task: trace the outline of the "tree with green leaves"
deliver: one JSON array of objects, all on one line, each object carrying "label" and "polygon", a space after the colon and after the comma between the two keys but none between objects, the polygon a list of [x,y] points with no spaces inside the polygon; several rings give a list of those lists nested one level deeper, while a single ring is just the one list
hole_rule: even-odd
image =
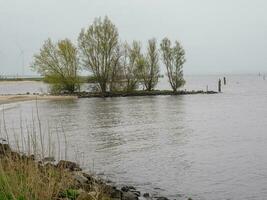
[{"label": "tree with green leaves", "polygon": [[119,36],[118,31],[115,25],[110,21],[108,17],[105,17],[103,21],[101,18],[96,18],[93,24],[88,27],[88,29],[82,29],[78,39],[79,48],[81,53],[82,60],[84,67],[94,74],[96,78],[102,92],[104,93],[109,90],[110,83],[112,79],[112,75],[117,67],[118,62],[120,53],[118,55],[118,49],[119,41],[118,43]]},{"label": "tree with green leaves", "polygon": [[168,79],[171,86],[174,92],[177,92],[177,89],[181,87],[185,84],[185,81],[183,77],[183,66],[186,61],[185,56],[185,52],[183,48],[179,42],[175,40],[175,44],[172,48],[171,42],[168,38],[164,38],[161,43],[160,46],[161,48],[162,60],[165,66],[166,66]]},{"label": "tree with green leaves", "polygon": [[[145,61],[141,67],[140,68],[140,75],[142,79],[144,85],[146,89],[146,90],[150,91],[154,89],[158,82],[159,75],[160,70],[159,69],[159,56],[158,52],[156,39],[150,39],[148,42],[147,52],[146,54]],[[143,59],[142,63],[144,61]]]},{"label": "tree with green leaves", "polygon": [[125,88],[125,90],[129,92],[135,90],[138,86],[139,78],[140,80],[139,73],[139,68],[138,61],[141,55],[141,43],[137,41],[133,41],[132,45],[130,45],[127,43],[126,42],[123,46],[122,57],[122,66],[123,76],[126,83]]},{"label": "tree with green leaves", "polygon": [[34,55],[34,61],[32,65],[32,69],[37,72],[42,76],[44,76],[44,80],[52,85],[52,92],[60,93],[63,92],[74,93],[80,86],[80,82],[78,74],[79,66],[78,51],[74,44],[68,39],[61,40],[54,44],[51,39],[47,39],[43,45],[39,53]]}]

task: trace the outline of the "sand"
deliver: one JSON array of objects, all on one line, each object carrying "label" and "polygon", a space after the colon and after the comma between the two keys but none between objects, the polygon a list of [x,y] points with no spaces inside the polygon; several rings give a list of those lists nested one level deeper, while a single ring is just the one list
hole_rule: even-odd
[{"label": "sand", "polygon": [[43,100],[61,100],[76,99],[79,97],[75,96],[60,96],[42,95],[0,95],[0,104],[4,104],[16,102],[22,101]]}]

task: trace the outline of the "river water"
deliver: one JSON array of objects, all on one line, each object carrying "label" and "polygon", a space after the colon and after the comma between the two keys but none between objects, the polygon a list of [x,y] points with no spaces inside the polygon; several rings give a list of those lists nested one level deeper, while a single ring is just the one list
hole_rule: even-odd
[{"label": "river water", "polygon": [[[227,77],[228,81],[221,94],[209,95],[168,96],[148,97],[111,98],[103,99],[97,98],[68,101],[39,101],[38,106],[41,120],[50,122],[53,126],[58,123],[62,124],[68,141],[68,153],[70,159],[78,159],[85,170],[92,171],[121,185],[126,184],[133,185],[143,191],[147,191],[155,195],[167,196],[174,199],[185,199],[189,197],[199,200],[224,200],[228,199],[239,200],[256,200],[267,199],[267,81],[256,75],[232,75]],[[22,112],[23,119],[30,121],[35,102],[22,102],[6,105],[5,118],[8,128],[18,127]],[[188,76],[186,89],[205,89],[208,84],[210,89],[216,90],[219,76]],[[162,81],[159,86],[162,90],[167,87],[167,83]]]}]

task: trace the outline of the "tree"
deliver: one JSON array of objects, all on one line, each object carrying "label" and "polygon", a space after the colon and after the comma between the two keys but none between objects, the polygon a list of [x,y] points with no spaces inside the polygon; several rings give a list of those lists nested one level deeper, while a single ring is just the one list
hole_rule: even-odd
[{"label": "tree", "polygon": [[79,67],[78,52],[76,48],[72,42],[68,39],[58,41],[55,45],[52,43],[51,39],[46,40],[39,53],[34,55],[34,61],[32,65],[32,69],[37,72],[44,77],[45,81],[52,84],[52,90],[55,92],[67,92],[72,93],[79,88],[80,84],[78,73]]},{"label": "tree", "polygon": [[106,16],[103,21],[99,18],[96,18],[94,22],[87,30],[83,29],[82,30],[79,36],[78,41],[83,63],[84,67],[93,73],[96,78],[102,92],[105,93],[108,89],[114,70],[117,66],[118,62],[118,56],[121,54],[118,54],[118,33],[117,29],[113,23]]},{"label": "tree", "polygon": [[174,47],[171,47],[171,42],[168,38],[164,38],[162,41],[160,47],[161,45],[162,60],[165,66],[166,66],[168,79],[171,86],[174,92],[177,92],[177,89],[185,84],[185,81],[183,77],[183,65],[186,61],[185,56],[185,52],[183,48],[178,41],[175,41],[175,43]]},{"label": "tree", "polygon": [[154,89],[158,82],[159,72],[159,58],[156,39],[150,39],[148,42],[147,52],[146,57],[146,61],[144,66],[143,64],[141,68],[140,66],[140,72],[144,86],[145,86],[146,90],[150,91]]},{"label": "tree", "polygon": [[127,43],[126,42],[123,46],[122,61],[122,65],[123,75],[126,82],[126,86],[125,87],[126,91],[130,92],[137,88],[137,86],[139,79],[139,70],[138,59],[140,58],[141,54],[141,43],[136,41],[133,41],[132,45],[130,45]]}]

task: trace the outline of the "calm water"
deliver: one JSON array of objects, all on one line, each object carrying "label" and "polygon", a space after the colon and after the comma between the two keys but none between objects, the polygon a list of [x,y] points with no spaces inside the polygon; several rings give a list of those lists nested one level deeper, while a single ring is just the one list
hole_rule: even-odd
[{"label": "calm water", "polygon": [[[267,82],[256,76],[228,76],[228,85],[223,88],[223,94],[212,95],[172,96],[119,98],[97,99],[81,99],[73,101],[43,101],[38,103],[42,121],[49,119],[52,127],[61,122],[67,135],[69,156],[74,160],[76,154],[86,170],[94,171],[120,184],[128,184],[133,185],[142,190],[150,192],[155,195],[164,195],[171,198],[184,199],[188,196],[198,200],[224,200],[228,199],[239,200],[256,200],[267,199]],[[32,110],[34,106],[33,101],[8,105],[5,114],[8,127],[19,127],[18,120],[22,111],[24,118],[30,121]],[[193,76],[187,78],[187,89],[205,89],[207,84],[211,90],[216,88],[216,82],[219,76]],[[162,82],[159,88],[166,88],[166,83]]]}]

